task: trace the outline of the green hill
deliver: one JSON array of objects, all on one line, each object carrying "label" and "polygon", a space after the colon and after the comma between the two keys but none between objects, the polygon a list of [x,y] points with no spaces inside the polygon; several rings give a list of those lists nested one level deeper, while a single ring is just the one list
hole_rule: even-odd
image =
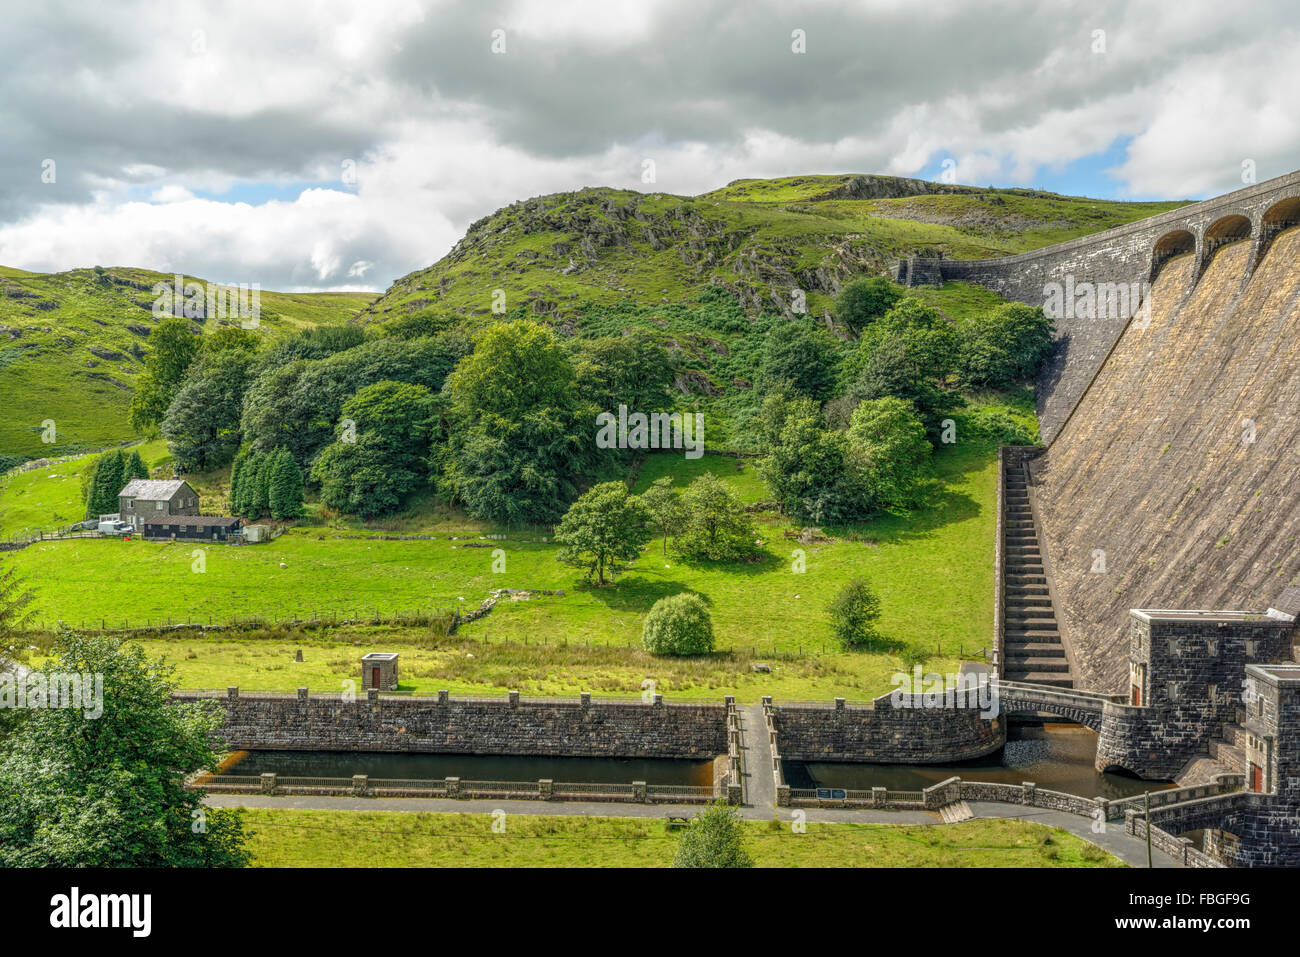
[{"label": "green hill", "polygon": [[728,288],[750,314],[768,311],[791,315],[791,289],[804,290],[808,312],[823,317],[842,283],[860,274],[884,274],[898,258],[914,251],[940,251],[952,258],[995,257],[1034,249],[1153,215],[1183,203],[1127,203],[1066,196],[1030,190],[968,187],[881,176],[827,175],[736,181],[721,189],[695,197],[599,188],[543,196],[512,204],[473,224],[463,239],[436,264],[403,277],[363,312],[363,321],[376,323],[426,312],[492,321],[495,289],[504,291],[506,312],[549,317],[563,326],[573,323],[583,303],[645,305],[690,302],[709,284]]},{"label": "green hill", "polygon": [[[275,338],[304,326],[358,321],[377,325],[427,314],[480,326],[502,317],[538,316],[570,334],[615,334],[633,324],[655,329],[675,357],[682,392],[711,397],[748,388],[765,325],[743,320],[794,315],[793,289],[804,291],[807,312],[827,323],[840,284],[859,275],[886,273],[896,259],[916,250],[939,251],[953,258],[991,257],[1029,250],[1155,214],[1180,203],[1121,203],[1016,189],[979,188],[881,176],[813,175],[765,180],[745,179],[697,197],[596,188],[538,197],[510,205],[475,223],[444,258],[395,282],[381,298],[365,293],[261,293],[261,328]],[[0,266],[0,391],[9,414],[0,422],[0,458],[63,455],[133,439],[125,416],[148,336],[155,323],[153,286],[173,276],[136,268],[80,269],[48,275]],[[954,317],[995,304],[998,298],[976,287],[949,284],[945,289],[916,291]],[[710,285],[728,289],[742,308],[726,308],[715,298],[700,306],[699,297]],[[48,420],[55,424],[54,443],[41,441]],[[497,289],[504,295],[504,315],[493,308]],[[201,323],[207,332],[230,320],[212,319]]]},{"label": "green hill", "polygon": [[[0,456],[39,457],[101,447],[134,437],[125,420],[135,378],[142,370],[145,341],[157,320],[153,314],[155,283],[174,281],[173,275],[132,268],[80,269],[46,275],[0,266],[0,387],[7,413],[0,422]],[[262,291],[260,326],[271,337],[281,337],[302,326],[348,322],[375,296],[369,293],[294,294]],[[43,422],[54,420],[54,443],[42,442]],[[212,318],[201,323],[207,332],[233,320]],[[187,275],[184,280],[203,282]]]}]

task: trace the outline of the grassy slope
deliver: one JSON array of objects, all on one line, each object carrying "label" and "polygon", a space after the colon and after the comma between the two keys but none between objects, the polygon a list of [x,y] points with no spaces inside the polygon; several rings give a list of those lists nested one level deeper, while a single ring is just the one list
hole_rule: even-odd
[{"label": "grassy slope", "polygon": [[[576,570],[555,561],[555,546],[517,532],[507,533],[505,574],[493,573],[492,548],[473,548],[445,536],[492,533],[492,527],[437,516],[432,523],[397,520],[409,532],[421,526],[440,537],[427,542],[353,539],[354,528],[301,527],[264,546],[207,548],[205,573],[192,572],[194,545],[87,539],[39,543],[13,555],[12,564],[36,590],[35,617],[41,622],[130,622],[309,616],[321,611],[348,616],[477,605],[495,587],[564,590],[566,594],[500,604],[486,619],[465,627],[462,638],[489,644],[472,652],[454,642],[436,649],[417,648],[422,634],[359,631],[324,640],[314,635],[270,636],[272,640],[193,638],[149,642],[148,647],[176,662],[186,686],[287,690],[303,684],[329,690],[354,673],[357,643],[372,651],[404,646],[403,686],[418,691],[518,690],[536,694],[593,690],[636,692],[648,676],[674,695],[712,696],[732,690],[749,698],[778,689],[788,697],[819,697],[832,692],[863,699],[889,689],[889,675],[915,659],[945,671],[955,664],[955,652],[970,654],[987,644],[992,620],[991,586],[995,453],[987,445],[941,447],[935,459],[947,489],[934,508],[906,516],[885,515],[853,528],[831,529],[834,542],[801,547],[780,537],[788,523],[772,515],[759,518],[765,560],[740,567],[680,563],[654,542],[613,587],[587,587]],[[738,653],[726,660],[685,664],[658,662],[637,650],[644,613],[660,597],[684,590],[700,592],[711,605],[719,648]],[[882,631],[890,644],[872,653],[837,654],[824,615],[825,604],[847,579],[867,575],[883,597]],[[748,502],[766,497],[753,464],[715,455],[692,462],[675,455],[651,456],[639,474],[638,491],[661,474],[672,473],[678,487],[710,467]],[[780,653],[773,677],[749,672],[750,658]],[[316,647],[304,666],[284,666],[304,639]],[[792,572],[792,550],[806,551],[806,572]],[[147,579],[154,588],[129,587]]]},{"label": "grassy slope", "polygon": [[807,291],[809,310],[820,316],[840,283],[861,273],[880,273],[914,248],[938,250],[954,258],[992,257],[1025,251],[1149,216],[1181,203],[1123,203],[1027,191],[941,186],[877,177],[877,194],[942,189],[941,194],[850,199],[854,176],[806,176],[769,180],[743,180],[699,198],[598,188],[540,197],[511,205],[476,223],[454,250],[436,264],[400,279],[366,313],[377,320],[425,311],[450,312],[489,321],[493,289],[505,290],[508,309],[525,304],[530,312],[570,319],[577,301],[654,303],[691,301],[702,287],[713,282],[730,287],[753,312],[773,308],[772,293],[786,296],[793,285]]},{"label": "grassy slope", "polygon": [[[334,811],[249,809],[242,811],[254,866],[261,867],[665,867],[671,864],[678,840],[659,819],[598,818],[508,815],[505,833],[492,833],[490,815],[381,811]],[[756,822],[744,822],[746,848],[758,867],[1123,867],[1118,859],[1067,832],[1024,821],[979,820],[954,825],[910,826],[812,822],[802,834]]]},{"label": "grassy slope", "polygon": [[[17,533],[32,530],[52,531],[82,519],[85,511],[81,488],[82,473],[91,466],[97,455],[89,454],[70,458],[39,468],[22,471],[13,471],[0,477],[0,539],[5,539]],[[136,446],[147,467],[152,469],[171,460],[164,440],[154,440]]]},{"label": "grassy slope", "polygon": [[[173,276],[141,269],[112,267],[101,277],[88,268],[53,274],[37,274],[11,269],[0,270],[0,395],[5,397],[6,414],[0,421],[0,454],[39,457],[104,446],[133,437],[125,418],[135,378],[143,368],[143,347],[149,330],[157,323],[152,313],[154,283],[174,280]],[[294,294],[265,291],[260,294],[262,330],[274,338],[308,325],[342,323],[356,315],[374,296],[369,293]],[[54,419],[57,440],[50,445],[41,441],[42,421]],[[210,319],[203,326],[212,331],[221,320]],[[90,351],[92,346],[106,353],[98,356]]]}]

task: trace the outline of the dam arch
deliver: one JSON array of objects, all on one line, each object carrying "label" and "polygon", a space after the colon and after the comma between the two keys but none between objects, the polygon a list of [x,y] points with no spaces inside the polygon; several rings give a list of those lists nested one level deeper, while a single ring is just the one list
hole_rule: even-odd
[{"label": "dam arch", "polygon": [[1158,239],[1153,248],[1148,279],[1148,283],[1154,283],[1160,270],[1167,261],[1175,256],[1194,252],[1197,244],[1195,235],[1189,230],[1179,229],[1167,233]]},{"label": "dam arch", "polygon": [[1267,208],[1261,216],[1256,253],[1253,260],[1253,264],[1256,268],[1263,260],[1277,235],[1287,229],[1300,225],[1300,194],[1279,201]]},{"label": "dam arch", "polygon": [[1251,239],[1253,231],[1253,225],[1250,217],[1240,213],[1233,213],[1214,220],[1204,231],[1202,237],[1200,259],[1196,272],[1197,281],[1205,273],[1217,252],[1224,246],[1238,241]]}]

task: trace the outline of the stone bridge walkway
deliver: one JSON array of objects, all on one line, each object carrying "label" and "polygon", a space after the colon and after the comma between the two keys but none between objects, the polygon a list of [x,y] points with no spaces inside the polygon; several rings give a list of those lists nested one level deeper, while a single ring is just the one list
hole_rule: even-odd
[{"label": "stone bridge walkway", "polygon": [[[436,813],[488,814],[497,810],[526,815],[645,818],[692,817],[700,810],[700,806],[630,804],[602,802],[552,802],[517,800],[506,801],[408,798],[375,798],[320,796],[291,796],[275,797],[255,795],[209,794],[204,801],[207,806],[282,809],[427,812]],[[1090,819],[1064,812],[999,803],[970,801],[969,805],[975,818],[1000,818],[1025,820],[1064,830],[1100,846],[1133,867],[1146,867],[1146,842],[1123,832],[1123,825],[1112,822],[1104,834],[1092,834]],[[847,822],[902,826],[944,826],[938,813],[922,811],[900,811],[808,808],[803,810],[809,822]],[[739,807],[741,819],[767,821],[774,817],[774,807]],[[1153,849],[1153,865],[1164,869],[1180,866],[1160,849]],[[780,820],[793,821],[793,809],[780,809]],[[862,867],[872,866],[870,859],[862,860]]]},{"label": "stone bridge walkway", "polygon": [[740,709],[745,785],[745,803],[755,809],[764,811],[767,818],[773,817],[776,802],[776,792],[772,753],[762,704],[754,704]]}]

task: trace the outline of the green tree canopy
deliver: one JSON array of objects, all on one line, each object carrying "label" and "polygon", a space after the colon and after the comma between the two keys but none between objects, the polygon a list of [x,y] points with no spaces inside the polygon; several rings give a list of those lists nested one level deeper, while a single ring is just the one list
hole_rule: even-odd
[{"label": "green tree canopy", "polygon": [[852,468],[848,439],[844,432],[827,428],[817,404],[809,399],[790,399],[781,394],[765,399],[762,417],[762,444],[765,454],[758,467],[783,512],[805,523],[818,524],[851,521],[864,515],[872,506],[858,472]]},{"label": "green tree canopy", "polygon": [[863,401],[854,411],[847,435],[860,475],[859,480],[875,508],[911,508],[923,502],[928,485],[932,447],[927,440],[925,428],[910,404],[900,399],[891,398]]},{"label": "green tree canopy", "polygon": [[304,484],[301,470],[287,448],[281,448],[272,453],[267,476],[268,487],[267,491],[268,505],[272,517],[279,520],[296,518],[302,515]]},{"label": "green tree canopy", "polygon": [[174,318],[161,321],[150,333],[147,342],[147,352],[143,372],[138,378],[128,413],[128,420],[133,429],[143,431],[160,423],[181,385],[188,369],[198,354],[203,338],[192,330],[189,321]]},{"label": "green tree canopy", "polygon": [[555,532],[555,541],[562,546],[557,556],[558,560],[584,569],[586,580],[591,581],[594,574],[598,585],[617,574],[620,564],[634,561],[648,538],[647,522],[649,514],[640,499],[630,495],[624,483],[616,481],[598,484],[578,498],[565,514]]},{"label": "green tree canopy", "polygon": [[832,629],[838,640],[847,648],[861,647],[879,639],[875,626],[881,614],[881,601],[871,588],[869,582],[863,578],[855,578],[845,584],[828,605],[828,614]]},{"label": "green tree canopy", "polygon": [[842,289],[835,302],[835,313],[838,319],[857,333],[885,314],[903,295],[900,286],[883,277],[870,277],[849,282]]},{"label": "green tree canopy", "polygon": [[[253,352],[232,344],[225,348],[205,349],[201,358],[192,367],[168,408],[161,424],[162,435],[166,438],[177,468],[181,472],[205,471],[223,466],[231,461],[241,442],[240,423],[245,392],[253,379],[256,361]],[[244,332],[240,330],[221,330],[225,332]]]},{"label": "green tree canopy", "polygon": [[759,380],[766,391],[773,391],[786,387],[798,395],[822,402],[832,397],[835,393],[839,363],[839,347],[830,334],[805,321],[778,325],[771,329],[766,338]]},{"label": "green tree canopy", "polygon": [[1033,378],[1053,350],[1054,323],[1045,316],[1042,308],[1016,302],[1005,304],[968,320],[960,326],[960,353],[958,367],[962,380],[970,386],[1004,389]]},{"label": "green tree canopy", "polygon": [[626,405],[630,411],[648,412],[668,410],[672,407],[671,385],[673,372],[670,356],[652,332],[642,327],[631,327],[624,335],[573,341],[575,373],[579,394],[595,403],[603,411],[615,412],[620,404]]},{"label": "green tree canopy", "polygon": [[948,380],[956,367],[959,341],[955,328],[935,310],[914,299],[904,298],[863,332],[855,359],[857,375],[850,392],[859,399],[878,399],[892,396],[910,401],[924,417],[929,418],[961,402],[948,388]]},{"label": "green tree canopy", "polygon": [[323,450],[312,467],[312,479],[321,484],[320,500],[332,508],[370,518],[398,510],[407,495],[428,477],[428,443],[436,404],[434,393],[424,386],[393,381],[382,381],[361,389],[343,404],[336,440]]},{"label": "green tree canopy", "polygon": [[750,556],[755,552],[755,527],[743,505],[729,489],[709,471],[690,484],[683,494],[682,501],[686,524],[674,543],[678,550],[689,557],[723,561],[732,561]]},{"label": "green tree canopy", "polygon": [[94,518],[104,514],[113,514],[119,512],[120,505],[119,494],[128,481],[127,470],[128,459],[120,449],[114,449],[103,453],[96,458],[90,469],[87,487],[87,518]]},{"label": "green tree canopy", "polygon": [[147,660],[139,646],[108,637],[86,637],[63,632],[56,641],[51,659],[35,671],[49,682],[70,674],[99,676],[102,680],[102,712],[94,717],[96,708],[27,708],[0,745],[0,867],[242,867],[248,862],[238,812],[202,806],[202,790],[187,790],[183,781],[194,772],[214,768],[219,758],[211,743],[223,719],[219,706],[211,701],[172,702],[175,685],[171,669],[159,660]]},{"label": "green tree canopy", "polygon": [[566,351],[551,331],[531,321],[521,320],[493,325],[478,343],[473,354],[463,359],[446,381],[453,421],[447,450],[442,457],[446,486],[474,517],[512,524],[552,524],[563,514],[595,462],[595,407],[577,400],[574,369]]},{"label": "green tree canopy", "polygon": [[639,496],[645,508],[650,522],[663,539],[663,554],[667,556],[667,546],[669,537],[678,533],[685,522],[685,512],[679,494],[671,488],[673,478],[666,476],[654,481],[651,487]]}]

